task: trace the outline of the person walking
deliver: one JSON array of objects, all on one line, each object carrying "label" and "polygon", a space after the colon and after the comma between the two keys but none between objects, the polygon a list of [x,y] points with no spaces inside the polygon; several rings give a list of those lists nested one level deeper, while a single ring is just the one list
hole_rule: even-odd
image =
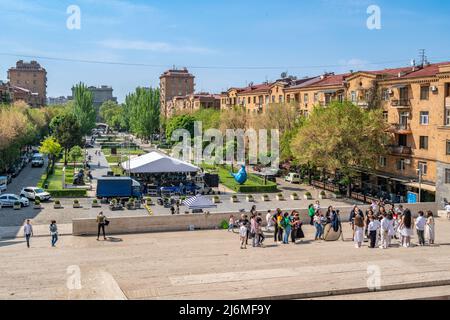
[{"label": "person walking", "polygon": [[381,228],[381,224],[379,220],[375,219],[373,215],[372,215],[370,216],[369,217],[369,221],[368,230],[370,242],[370,248],[376,248],[377,242],[377,238],[379,229]]},{"label": "person walking", "polygon": [[355,228],[354,237],[355,247],[357,248],[361,248],[364,240],[364,226],[365,226],[364,222],[364,218],[359,215],[356,215],[354,220],[354,224]]},{"label": "person walking", "polygon": [[250,225],[250,236],[252,239],[252,247],[256,247],[258,245],[258,241],[259,239],[256,232],[257,226],[256,216],[255,213],[253,213],[251,214]]},{"label": "person walking", "polygon": [[104,240],[106,240],[105,227],[106,223],[107,225],[107,220],[105,216],[104,217],[103,212],[100,212],[97,217],[96,221],[98,225],[98,232],[97,241],[99,241],[100,233],[101,230],[103,232],[103,236]]},{"label": "person walking", "polygon": [[246,232],[245,241],[245,249],[248,244],[248,240],[250,231],[250,221],[248,220],[248,216],[242,213],[241,218],[238,222],[238,223],[240,227],[240,233],[242,230],[241,226],[244,225],[245,227]]},{"label": "person walking", "polygon": [[389,232],[391,228],[391,222],[388,217],[386,213],[384,213],[383,218],[381,221],[380,229],[381,239],[381,243],[380,247],[381,249],[385,249],[389,248],[390,244],[390,241]]},{"label": "person walking", "polygon": [[352,241],[354,241],[355,233],[355,226],[354,221],[355,223],[355,217],[358,215],[362,217],[363,219],[364,215],[363,213],[356,204],[351,211],[350,214],[349,222],[350,222],[352,229]]},{"label": "person walking", "polygon": [[58,240],[58,230],[55,219],[50,223],[49,229],[51,236],[51,243],[52,247],[55,247],[56,243]]},{"label": "person walking", "polygon": [[272,218],[272,214],[271,210],[268,210],[266,216],[266,231],[270,231],[270,228],[273,224]]},{"label": "person walking", "polygon": [[26,223],[24,226],[24,235],[26,240],[27,246],[29,249],[30,247],[30,239],[33,235],[33,228],[29,219],[28,220],[27,218]]},{"label": "person walking", "polygon": [[232,216],[231,214],[229,219],[228,226],[228,232],[229,232],[233,231],[235,222],[233,214]]},{"label": "person walking", "polygon": [[264,246],[263,243],[265,239],[262,226],[263,222],[262,218],[259,215],[256,220],[256,237],[258,238],[257,241],[259,247],[263,247]]},{"label": "person walking", "polygon": [[247,229],[247,225],[243,223],[241,223],[239,228],[240,242],[240,248],[243,249],[247,249],[247,233],[248,235]]},{"label": "person walking", "polygon": [[423,211],[419,211],[418,213],[418,217],[415,221],[415,224],[419,242],[419,246],[424,246],[425,244],[425,228],[427,224],[427,220],[424,216],[424,212]]},{"label": "person walking", "polygon": [[170,209],[171,213],[171,215],[174,215],[175,213],[175,207],[172,205]]},{"label": "person walking", "polygon": [[435,241],[435,222],[433,212],[429,211],[427,213],[427,224],[426,226],[428,239],[430,245],[433,245]]}]

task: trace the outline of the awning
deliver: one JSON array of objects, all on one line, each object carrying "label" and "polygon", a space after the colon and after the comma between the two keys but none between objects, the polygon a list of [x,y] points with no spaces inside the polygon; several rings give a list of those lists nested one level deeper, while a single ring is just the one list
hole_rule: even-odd
[{"label": "awning", "polygon": [[436,186],[429,185],[427,184],[423,184],[423,182],[420,186],[419,183],[415,182],[410,182],[412,183],[406,183],[405,185],[409,187],[418,189],[422,188],[422,190],[425,190],[431,192],[436,192]]},{"label": "awning", "polygon": [[152,152],[147,154],[137,157],[121,163],[122,168],[125,170],[135,174],[147,174],[170,173],[193,173],[197,172],[201,169],[189,163],[176,159],[157,152]]},{"label": "awning", "polygon": [[189,208],[191,210],[201,209],[216,208],[217,206],[212,201],[205,197],[201,195],[196,196],[188,199],[184,201],[183,200],[183,204]]},{"label": "awning", "polygon": [[407,84],[395,84],[397,85],[393,85],[392,88],[395,89],[400,89],[405,88],[409,85]]}]

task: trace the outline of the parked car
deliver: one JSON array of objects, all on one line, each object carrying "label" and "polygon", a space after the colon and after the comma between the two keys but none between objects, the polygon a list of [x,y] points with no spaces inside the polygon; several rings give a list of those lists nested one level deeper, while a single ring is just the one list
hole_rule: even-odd
[{"label": "parked car", "polygon": [[5,191],[7,190],[8,179],[7,176],[0,176],[0,194]]},{"label": "parked car", "polygon": [[27,198],[31,200],[36,200],[34,199],[38,198],[42,201],[45,201],[50,200],[51,196],[50,194],[41,188],[35,187],[25,187],[27,188],[23,188],[20,194],[21,197],[23,197]]},{"label": "parked car", "polygon": [[14,178],[15,178],[19,175],[21,171],[21,167],[17,165],[12,165],[14,166],[11,166],[9,170],[6,172],[9,174]]},{"label": "parked car", "polygon": [[10,184],[12,181],[12,175],[5,172],[1,172],[3,173],[0,173],[0,177],[6,177],[7,181],[7,184]]},{"label": "parked car", "polygon": [[44,158],[42,154],[36,153],[38,154],[34,154],[32,158],[32,167],[43,167],[44,165]]},{"label": "parked car", "polygon": [[290,173],[285,177],[285,181],[287,182],[294,183],[299,183],[301,182],[301,178],[299,174],[295,173]]},{"label": "parked car", "polygon": [[29,205],[29,201],[27,198],[12,194],[4,194],[0,195],[0,206],[3,207],[13,207],[16,202],[19,202],[21,205],[21,207],[28,207]]}]

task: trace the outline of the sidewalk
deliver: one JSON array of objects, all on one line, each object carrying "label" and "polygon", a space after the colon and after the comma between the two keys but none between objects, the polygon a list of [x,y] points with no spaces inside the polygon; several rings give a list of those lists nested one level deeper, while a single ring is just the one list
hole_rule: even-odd
[{"label": "sidewalk", "polygon": [[[7,239],[24,238],[23,231],[23,226],[14,226],[12,227],[0,227],[0,239]],[[33,225],[34,237],[45,237],[50,236],[49,229],[49,225]],[[58,224],[58,229],[59,235],[72,235],[72,223],[68,224]]]}]

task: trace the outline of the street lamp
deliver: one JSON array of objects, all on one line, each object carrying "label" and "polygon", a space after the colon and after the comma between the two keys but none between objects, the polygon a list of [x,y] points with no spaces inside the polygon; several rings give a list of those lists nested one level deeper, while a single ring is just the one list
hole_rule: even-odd
[{"label": "street lamp", "polygon": [[418,202],[421,203],[421,198],[422,186],[422,182],[423,172],[422,167],[419,167],[417,170],[419,177],[419,193]]}]

